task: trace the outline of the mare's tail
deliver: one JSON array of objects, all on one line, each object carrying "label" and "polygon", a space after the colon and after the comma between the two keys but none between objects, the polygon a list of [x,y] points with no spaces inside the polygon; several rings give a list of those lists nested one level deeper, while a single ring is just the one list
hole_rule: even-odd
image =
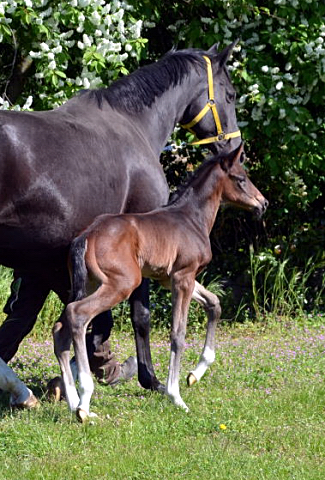
[{"label": "mare's tail", "polygon": [[86,235],[80,235],[79,237],[75,238],[72,242],[70,250],[70,259],[72,270],[71,274],[72,288],[70,299],[70,301],[75,301],[80,300],[86,296],[86,290],[87,270],[85,262],[85,253],[87,244]]}]

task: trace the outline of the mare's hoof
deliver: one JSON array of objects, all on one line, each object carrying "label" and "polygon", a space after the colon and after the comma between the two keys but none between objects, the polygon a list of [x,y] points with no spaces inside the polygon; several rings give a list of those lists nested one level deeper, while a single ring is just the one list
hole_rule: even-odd
[{"label": "mare's hoof", "polygon": [[62,378],[59,376],[50,380],[47,385],[47,395],[50,401],[58,402],[63,399],[64,399],[63,386]]},{"label": "mare's hoof", "polygon": [[40,407],[40,403],[38,399],[36,398],[32,392],[30,392],[30,396],[23,402],[20,403],[16,403],[14,402],[10,404],[11,408],[16,409],[31,409],[38,408]]},{"label": "mare's hoof", "polygon": [[190,387],[196,383],[197,381],[197,380],[194,374],[192,372],[188,375],[187,379],[187,383],[188,387]]}]

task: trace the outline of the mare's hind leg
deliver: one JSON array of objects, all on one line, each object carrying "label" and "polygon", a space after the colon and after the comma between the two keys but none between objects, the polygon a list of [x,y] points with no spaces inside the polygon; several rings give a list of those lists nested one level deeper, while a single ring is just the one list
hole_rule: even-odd
[{"label": "mare's hind leg", "polygon": [[198,364],[194,370],[190,372],[187,378],[188,387],[201,379],[208,367],[208,366],[212,364],[215,358],[215,335],[216,327],[221,315],[221,309],[218,297],[206,289],[196,281],[194,290],[191,298],[198,302],[204,309],[207,314],[208,319],[205,343]]},{"label": "mare's hind leg", "polygon": [[155,375],[152,363],[149,335],[150,331],[149,293],[149,280],[144,279],[141,284],[132,294],[130,298],[131,316],[133,326],[135,335],[137,353],[138,367],[138,378],[142,387],[164,393],[165,389],[164,385],[159,382]]},{"label": "mare's hind leg", "polygon": [[66,400],[71,411],[75,411],[79,404],[79,398],[71,369],[70,360],[71,335],[67,321],[66,310],[64,310],[58,321],[55,324],[52,331],[54,343],[54,351],[60,366],[62,379],[64,387]]}]

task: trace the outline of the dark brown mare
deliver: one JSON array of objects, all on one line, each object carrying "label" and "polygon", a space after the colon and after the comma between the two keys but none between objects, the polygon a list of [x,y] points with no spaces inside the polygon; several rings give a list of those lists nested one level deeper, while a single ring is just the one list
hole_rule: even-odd
[{"label": "dark brown mare", "polygon": [[[65,386],[67,400],[70,408],[77,411],[78,418],[82,421],[89,415],[89,407],[93,384],[86,351],[85,335],[87,326],[92,318],[129,297],[142,281],[142,277],[155,279],[172,291],[172,311],[171,352],[166,393],[175,404],[188,410],[179,392],[180,359],[184,344],[188,309],[191,297],[204,307],[208,317],[208,323],[205,344],[198,365],[188,378],[189,385],[199,380],[214,359],[214,340],[216,325],[221,313],[219,299],[195,280],[196,276],[211,260],[211,250],[209,236],[220,204],[228,204],[254,211],[259,217],[267,208],[267,201],[248,178],[242,165],[243,145],[227,156],[217,156],[206,162],[197,170],[185,188],[180,190],[168,205],[144,214],[99,215],[91,225],[73,241],[70,252],[72,269],[72,300],[53,329],[55,349]],[[80,402],[70,367],[69,354],[72,339],[74,346],[80,390]]]},{"label": "dark brown mare", "polygon": [[[156,63],[144,67],[114,83],[107,89],[84,91],[55,110],[43,112],[0,111],[0,263],[15,269],[15,276],[21,279],[20,292],[11,299],[8,318],[0,329],[0,356],[7,362],[15,353],[21,340],[31,329],[50,289],[54,290],[66,305],[70,286],[67,266],[67,256],[71,240],[100,213],[145,212],[167,203],[169,190],[158,158],[177,122],[195,131],[199,138],[205,139],[212,151],[233,151],[240,143],[235,111],[235,94],[225,65],[234,44],[218,53],[215,46],[206,52],[194,49],[171,52]],[[149,333],[148,282],[144,281],[130,296],[132,320],[135,332],[140,383],[143,387],[158,390],[163,387],[155,376],[150,354]],[[110,330],[106,314],[94,318],[89,355],[108,338]],[[6,376],[4,369],[0,369],[0,375]],[[212,91],[215,100],[209,100]]]}]

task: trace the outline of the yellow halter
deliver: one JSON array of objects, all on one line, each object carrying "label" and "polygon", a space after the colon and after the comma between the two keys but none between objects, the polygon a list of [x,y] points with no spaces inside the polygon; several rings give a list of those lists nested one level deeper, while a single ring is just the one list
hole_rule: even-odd
[{"label": "yellow halter", "polygon": [[184,125],[181,125],[181,127],[186,129],[195,135],[195,133],[191,128],[195,125],[206,115],[209,110],[211,110],[215,121],[217,132],[217,136],[211,137],[196,141],[191,143],[191,145],[207,144],[212,142],[226,140],[232,138],[239,137],[241,134],[239,130],[231,133],[224,133],[221,124],[220,118],[216,107],[214,95],[213,78],[212,70],[211,61],[207,56],[203,56],[207,64],[207,74],[208,80],[209,98],[207,104],[203,108],[194,118],[192,121]]}]

